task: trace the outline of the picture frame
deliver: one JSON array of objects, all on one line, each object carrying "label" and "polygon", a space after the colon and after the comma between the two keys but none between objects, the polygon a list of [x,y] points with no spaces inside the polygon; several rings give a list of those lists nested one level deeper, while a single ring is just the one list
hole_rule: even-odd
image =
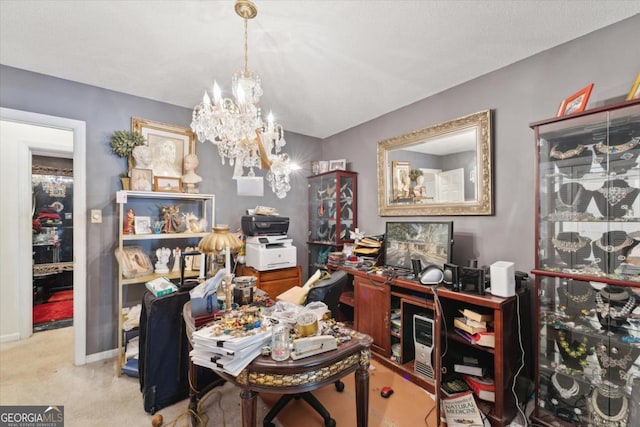
[{"label": "picture frame", "polygon": [[329,171],[329,162],[325,160],[320,160],[319,163],[319,173],[325,173]]},{"label": "picture frame", "polygon": [[117,261],[122,264],[122,273],[125,278],[133,278],[147,275],[153,273],[153,265],[149,256],[141,246],[129,246],[122,248],[122,253],[119,249],[115,249],[115,253]]},{"label": "picture frame", "polygon": [[147,216],[138,216],[136,215],[134,219],[134,228],[135,234],[152,234],[151,223],[151,217]]},{"label": "picture frame", "polygon": [[310,163],[310,169],[312,174],[315,175],[319,174],[320,172],[320,164],[318,160],[312,160]]},{"label": "picture frame", "polygon": [[591,83],[569,97],[563,100],[559,108],[556,116],[560,117],[584,111],[588,102],[591,93],[594,85],[595,84]]},{"label": "picture frame", "polygon": [[330,171],[337,170],[346,170],[346,159],[340,159],[336,160],[330,160],[329,163],[329,169]]},{"label": "picture frame", "polygon": [[141,133],[144,137],[152,153],[152,172],[154,177],[181,177],[184,173],[184,159],[187,154],[196,154],[195,134],[190,128],[134,117],[132,117],[131,126],[132,130]]},{"label": "picture frame", "polygon": [[411,163],[408,161],[392,161],[392,191],[394,202],[403,199],[411,198],[411,184],[410,179]]},{"label": "picture frame", "polygon": [[626,99],[627,100],[639,99],[640,97],[640,72],[639,72],[634,82]]},{"label": "picture frame", "polygon": [[154,176],[154,191],[159,192],[178,193],[182,193],[182,183],[181,178],[177,177]]},{"label": "picture frame", "polygon": [[136,191],[153,191],[153,174],[151,169],[133,168],[131,171],[131,190]]}]

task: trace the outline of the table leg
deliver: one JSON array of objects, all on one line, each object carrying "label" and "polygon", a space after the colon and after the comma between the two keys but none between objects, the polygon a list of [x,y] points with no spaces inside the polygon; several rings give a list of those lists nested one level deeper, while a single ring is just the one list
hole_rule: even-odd
[{"label": "table leg", "polygon": [[357,422],[358,427],[368,427],[368,414],[369,392],[369,363],[365,365],[360,365],[355,373],[356,391],[356,400]]},{"label": "table leg", "polygon": [[241,398],[242,422],[242,427],[256,427],[257,403],[257,399],[258,393],[251,390],[242,390],[240,394]]}]

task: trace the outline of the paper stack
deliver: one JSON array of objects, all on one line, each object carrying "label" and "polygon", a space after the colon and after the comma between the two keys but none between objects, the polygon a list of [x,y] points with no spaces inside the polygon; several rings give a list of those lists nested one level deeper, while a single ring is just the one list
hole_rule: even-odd
[{"label": "paper stack", "polygon": [[216,325],[209,325],[195,331],[192,336],[193,340],[193,350],[189,353],[194,364],[230,374],[236,376],[260,354],[262,348],[271,340],[271,328],[265,329],[257,328],[247,332],[245,336],[235,336],[220,334],[216,330]]}]

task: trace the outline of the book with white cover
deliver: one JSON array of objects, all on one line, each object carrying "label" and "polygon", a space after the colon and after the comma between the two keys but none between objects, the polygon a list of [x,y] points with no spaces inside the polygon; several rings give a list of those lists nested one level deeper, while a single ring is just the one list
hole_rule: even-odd
[{"label": "book with white cover", "polygon": [[221,335],[214,333],[214,325],[209,325],[193,332],[192,337],[194,344],[201,344],[207,346],[213,346],[231,350],[237,350],[251,345],[257,342],[265,339],[265,337],[270,337],[272,332],[270,328],[265,330],[258,328],[249,331],[247,335],[239,337],[223,334]]},{"label": "book with white cover", "polygon": [[231,375],[236,376],[258,356],[261,354],[262,343],[259,343],[254,346],[250,347],[250,351],[246,352],[242,357],[236,356],[232,357],[215,355],[219,358],[213,360],[209,357],[201,357],[197,354],[191,356],[194,364],[216,370],[225,372]]}]

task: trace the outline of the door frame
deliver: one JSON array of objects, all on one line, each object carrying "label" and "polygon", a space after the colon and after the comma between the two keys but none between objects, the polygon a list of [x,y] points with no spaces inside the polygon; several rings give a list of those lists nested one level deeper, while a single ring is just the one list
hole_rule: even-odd
[{"label": "door frame", "polygon": [[[74,182],[73,203],[74,207],[73,230],[73,250],[74,270],[73,277],[74,287],[73,291],[74,329],[74,365],[86,364],[86,270],[87,266],[86,253],[86,123],[82,121],[5,108],[0,108],[0,119],[40,127],[51,128],[71,131],[73,135],[71,144],[60,144],[53,146],[44,142],[25,139],[18,142],[17,153],[18,212],[31,212],[32,201],[31,194],[31,171],[32,155],[70,155],[73,159],[73,176]],[[32,230],[31,217],[27,215],[18,215],[18,235],[17,250],[14,260],[17,266],[17,276],[15,283],[19,307],[29,307],[29,310],[20,310],[18,322],[20,339],[25,339],[33,335],[32,304],[32,295],[31,288],[20,284],[33,283],[32,260]]]}]

